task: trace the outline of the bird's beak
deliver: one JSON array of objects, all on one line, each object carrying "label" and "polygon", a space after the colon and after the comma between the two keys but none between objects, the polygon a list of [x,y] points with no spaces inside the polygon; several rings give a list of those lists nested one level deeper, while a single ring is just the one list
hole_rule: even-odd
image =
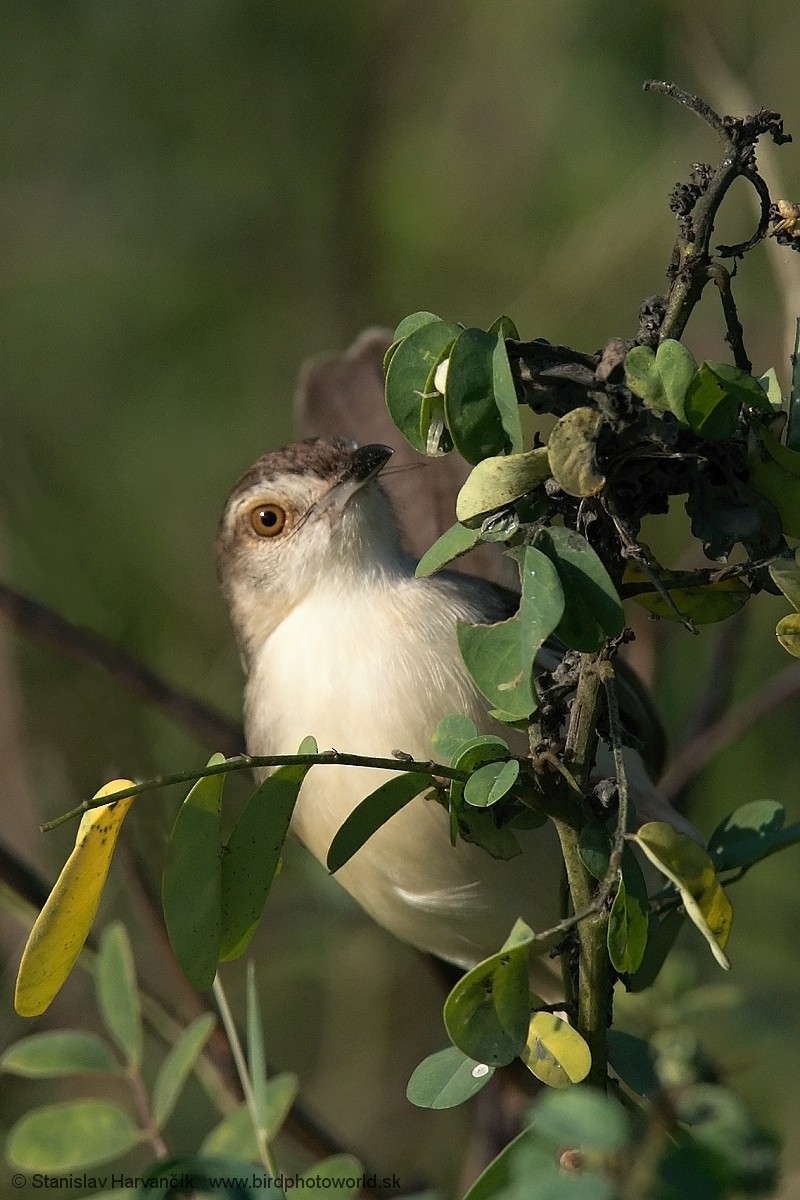
[{"label": "bird's beak", "polygon": [[393,450],[385,445],[371,444],[355,448],[351,456],[350,462],[339,479],[331,488],[316,507],[317,514],[330,508],[341,511],[353,496],[358,491],[378,475],[393,454]]}]

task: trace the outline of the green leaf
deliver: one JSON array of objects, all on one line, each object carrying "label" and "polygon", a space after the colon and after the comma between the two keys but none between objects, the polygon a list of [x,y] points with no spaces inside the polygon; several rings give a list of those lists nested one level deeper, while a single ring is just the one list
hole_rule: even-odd
[{"label": "green leaf", "polygon": [[564,609],[564,596],[557,571],[547,556],[531,545],[510,550],[520,569],[522,591],[519,611],[512,619],[489,626],[458,623],[457,634],[462,657],[478,689],[496,708],[506,713],[511,720],[522,720],[536,710],[537,703],[533,680],[533,664],[538,651],[560,622]]},{"label": "green leaf", "polygon": [[800,658],[800,613],[794,612],[782,618],[776,626],[776,637],[783,648],[794,657]]},{"label": "green leaf", "polygon": [[609,956],[616,971],[621,974],[634,974],[640,967],[646,947],[649,923],[649,905],[646,884],[640,867],[627,845],[623,852],[623,860],[620,881],[611,909],[607,934]]},{"label": "green leaf", "polygon": [[611,845],[607,831],[598,822],[589,820],[583,826],[579,834],[578,845],[579,857],[590,874],[598,881],[603,879],[608,869]]},{"label": "green leaf", "polygon": [[[204,1155],[223,1155],[250,1161],[258,1161],[259,1155],[251,1114],[247,1105],[243,1103],[209,1133],[202,1144],[200,1152]],[[286,1119],[299,1090],[299,1081],[295,1075],[287,1073],[275,1076],[268,1081],[260,1117],[268,1143],[274,1139]]]},{"label": "green leaf", "polygon": [[[222,917],[220,941],[220,958],[234,959],[244,952],[255,930],[278,867],[280,856],[300,789],[310,766],[306,765],[291,765],[279,768],[265,779],[248,801],[231,834],[222,861]],[[317,745],[313,738],[305,738],[297,753],[317,754]]]},{"label": "green leaf", "polygon": [[584,537],[569,528],[552,526],[538,534],[534,545],[548,555],[555,566],[563,589],[565,604],[564,613],[554,635],[570,648],[586,652],[593,652],[602,648],[607,641],[618,636],[624,628],[624,614],[621,600],[611,578],[599,557]]},{"label": "green leaf", "polygon": [[627,387],[645,401],[646,406],[655,411],[670,411],[685,424],[684,404],[688,387],[697,369],[697,365],[692,355],[683,344],[672,339],[667,339],[659,345],[656,353],[644,346],[635,346],[627,354],[624,365]]},{"label": "green leaf", "polygon": [[463,525],[480,526],[489,514],[518,500],[550,478],[550,471],[547,448],[541,447],[527,452],[488,457],[475,466],[459,492],[456,502],[456,515]]},{"label": "green leaf", "polygon": [[307,1188],[313,1194],[332,1195],[343,1200],[352,1200],[362,1194],[361,1183],[364,1176],[364,1169],[359,1160],[350,1154],[341,1153],[327,1158],[317,1163],[302,1174],[299,1189],[303,1193]]},{"label": "green leaf", "polygon": [[490,763],[478,768],[471,775],[464,788],[464,798],[467,803],[475,807],[484,808],[491,806],[508,793],[518,778],[520,766],[518,760],[512,759],[507,761]]},{"label": "green leaf", "polygon": [[455,713],[447,715],[440,720],[431,740],[432,755],[450,766],[464,748],[466,744],[475,740],[477,736],[477,730],[473,720],[462,714]]},{"label": "green leaf", "polygon": [[674,944],[684,921],[684,913],[677,909],[672,909],[661,920],[653,913],[649,914],[648,933],[644,955],[637,971],[626,980],[626,989],[632,993],[638,993],[652,986]]},{"label": "green leaf", "polygon": [[[225,774],[218,774],[199,779],[190,790],[179,810],[170,837],[162,883],[162,897],[165,921],[173,950],[184,974],[194,987],[201,991],[211,988],[219,959],[221,916],[221,805]],[[206,765],[215,766],[226,762],[223,754],[214,754]]]},{"label": "green leaf", "polygon": [[531,1129],[555,1149],[572,1148],[587,1152],[597,1151],[608,1154],[622,1151],[631,1140],[630,1122],[624,1109],[617,1100],[590,1089],[576,1087],[563,1092],[545,1093],[533,1112]]},{"label": "green leaf", "polygon": [[703,362],[689,385],[685,401],[686,420],[699,436],[712,441],[723,440],[734,435],[738,426],[739,412],[743,404],[771,412],[772,408],[762,388],[751,375],[727,364]]},{"label": "green leaf", "polygon": [[498,826],[495,822],[491,810],[470,807],[457,813],[457,831],[462,839],[477,845],[499,860],[509,860],[521,854],[521,847],[510,825]]},{"label": "green leaf", "polygon": [[679,832],[666,822],[647,822],[632,836],[648,858],[678,889],[689,917],[704,936],[719,964],[726,970],[731,966],[723,951],[729,935],[732,915],[730,903],[717,878],[712,861],[706,851],[687,835]]},{"label": "green leaf", "polygon": [[420,324],[400,342],[390,359],[386,375],[386,401],[392,420],[409,443],[423,454],[427,452],[428,430],[421,427],[423,410],[427,403],[429,379],[445,349],[460,332],[461,327],[455,324],[437,320]]},{"label": "green leaf", "polygon": [[477,1062],[464,1054],[456,1046],[451,1046],[429,1056],[416,1067],[409,1081],[406,1094],[410,1102],[420,1108],[443,1109],[458,1106],[480,1091],[493,1076],[495,1068],[487,1064]]},{"label": "green leaf", "polygon": [[327,868],[332,873],[338,872],[374,833],[419,794],[433,785],[430,776],[412,772],[405,772],[393,777],[365,798],[350,814],[334,836],[327,855]]},{"label": "green leaf", "polygon": [[493,393],[502,424],[508,439],[510,454],[522,453],[524,446],[523,430],[519,412],[519,403],[505,343],[506,333],[499,333],[496,338],[493,354]]},{"label": "green leaf", "polygon": [[[147,1171],[138,1173],[138,1187],[133,1196],[134,1200],[145,1200],[161,1193],[164,1199],[189,1195],[184,1188],[164,1190],[163,1180],[191,1180],[191,1196],[196,1199],[210,1197],[220,1200],[264,1200],[264,1171],[256,1173],[243,1170],[243,1161],[226,1157],[202,1157],[198,1155],[187,1155],[155,1162]],[[268,1193],[270,1200],[286,1200],[285,1193],[276,1180],[271,1180]]]},{"label": "green leaf", "polygon": [[534,1076],[550,1087],[563,1088],[582,1081],[589,1072],[591,1065],[591,1055],[588,1045],[579,1033],[565,1020],[553,1013],[536,1011],[530,1019],[526,1042],[519,1055]]},{"label": "green leaf", "polygon": [[605,484],[605,477],[596,467],[596,444],[604,419],[598,411],[588,407],[579,407],[568,412],[557,421],[550,434],[547,447],[552,475],[564,492],[575,497],[585,497],[597,494]]},{"label": "green leaf", "polygon": [[750,432],[750,440],[748,449],[749,483],[752,488],[771,503],[778,513],[784,533],[793,538],[800,538],[800,452],[783,445],[768,428],[752,424]]},{"label": "green leaf", "polygon": [[637,1094],[649,1100],[653,1100],[662,1088],[657,1074],[654,1053],[648,1042],[630,1033],[610,1028],[608,1032],[608,1056],[609,1064],[618,1077]]},{"label": "green leaf", "polygon": [[519,919],[501,950],[466,973],[450,992],[444,1007],[445,1026],[452,1041],[463,1053],[478,1062],[494,1066],[507,1064],[517,1057],[525,1044],[529,1022],[530,996],[528,981],[528,956],[534,933]]},{"label": "green leaf", "polygon": [[800,451],[800,317],[796,321],[795,344],[792,359],[792,372],[791,389],[788,404],[788,416],[786,436],[786,447],[793,451]]},{"label": "green leaf", "polygon": [[118,1070],[118,1065],[104,1042],[94,1034],[77,1031],[51,1031],[35,1034],[10,1045],[0,1057],[0,1070],[16,1075],[34,1078],[58,1077],[91,1072],[113,1072]]},{"label": "green leaf", "polygon": [[123,1053],[129,1065],[138,1069],[142,1059],[143,1037],[139,997],[132,952],[127,932],[121,922],[115,922],[105,930],[101,942],[96,967],[95,981],[98,1004],[106,1028]]},{"label": "green leaf", "polygon": [[771,367],[762,375],[756,380],[765,393],[773,409],[779,411],[782,407],[782,395],[780,385],[775,368]]},{"label": "green leaf", "polygon": [[415,577],[420,578],[431,575],[446,565],[472,549],[479,543],[481,536],[481,529],[469,529],[457,522],[436,540],[421,558],[415,570]]},{"label": "green leaf", "polygon": [[714,623],[726,619],[741,609],[750,597],[750,590],[745,582],[737,577],[730,577],[708,583],[698,583],[696,575],[690,572],[673,572],[651,563],[650,570],[660,581],[674,603],[674,609],[653,586],[650,577],[640,564],[629,560],[623,575],[623,591],[626,598],[632,598],[646,610],[663,619],[677,621],[682,618],[696,624]]},{"label": "green leaf", "polygon": [[496,336],[477,329],[465,329],[458,334],[450,350],[445,393],[446,422],[455,446],[464,459],[474,465],[488,456],[507,452],[511,447],[511,439],[508,434],[494,393],[495,363],[495,351],[499,343]]},{"label": "green leaf", "polygon": [[152,1106],[154,1120],[157,1127],[161,1129],[172,1114],[181,1092],[203,1048],[215,1025],[215,1019],[212,1014],[206,1013],[199,1016],[185,1029],[164,1060],[158,1074],[154,1085]]},{"label": "green leaf", "polygon": [[437,315],[426,311],[418,311],[404,318],[399,324],[395,330],[393,340],[397,342],[402,340],[418,329],[441,320]]},{"label": "green leaf", "polygon": [[796,610],[800,611],[800,550],[788,551],[784,556],[774,560],[769,566],[769,573],[774,582]]},{"label": "green leaf", "polygon": [[718,872],[750,866],[766,854],[784,826],[785,810],[781,804],[769,800],[751,801],[736,809],[719,824],[709,839],[708,850]]},{"label": "green leaf", "polygon": [[490,326],[488,332],[497,336],[505,340],[508,339],[517,341],[520,340],[518,331],[516,326],[512,319],[505,315],[500,315]]},{"label": "green leaf", "polygon": [[[534,1133],[529,1129],[525,1129],[513,1139],[487,1167],[468,1191],[463,1200],[523,1200],[526,1196],[533,1200],[562,1200],[563,1192],[557,1190],[565,1178],[551,1152],[543,1147]],[[594,1196],[588,1196],[584,1194],[576,1196],[574,1200],[595,1200]],[[531,1194],[530,1186],[533,1179],[538,1193]]]},{"label": "green leaf", "polygon": [[23,1170],[39,1172],[63,1172],[73,1169],[91,1167],[118,1157],[142,1141],[144,1137],[124,1110],[109,1102],[90,1098],[37,1108],[26,1114],[12,1127],[6,1147],[6,1156],[12,1165]]}]

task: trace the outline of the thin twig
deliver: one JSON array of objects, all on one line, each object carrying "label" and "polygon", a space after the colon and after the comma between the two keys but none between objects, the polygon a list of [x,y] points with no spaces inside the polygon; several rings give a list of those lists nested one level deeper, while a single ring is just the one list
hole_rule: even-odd
[{"label": "thin twig", "polygon": [[735,365],[740,369],[750,374],[752,370],[752,364],[746,352],[744,345],[744,331],[739,319],[731,287],[731,275],[721,263],[712,263],[708,269],[708,274],[718,289],[726,322],[727,329],[726,340],[733,352]]},{"label": "thin twig", "polygon": [[226,718],[195,697],[169,684],[133,655],[105,637],[71,622],[40,601],[19,592],[4,584],[0,584],[0,612],[15,629],[33,636],[75,660],[102,668],[130,693],[157,706],[203,744],[213,744],[228,756],[238,753],[245,744],[240,725]]}]

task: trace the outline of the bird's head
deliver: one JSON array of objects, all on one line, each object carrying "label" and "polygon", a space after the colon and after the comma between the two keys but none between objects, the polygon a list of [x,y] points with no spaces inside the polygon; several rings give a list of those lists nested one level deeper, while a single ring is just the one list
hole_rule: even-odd
[{"label": "bird's head", "polygon": [[322,583],[344,589],[374,572],[383,570],[403,556],[389,503],[376,478],[393,452],[384,445],[360,445],[342,438],[309,438],[263,456],[241,477],[229,497],[219,527],[216,545],[217,569],[244,658],[257,647],[303,598]]}]

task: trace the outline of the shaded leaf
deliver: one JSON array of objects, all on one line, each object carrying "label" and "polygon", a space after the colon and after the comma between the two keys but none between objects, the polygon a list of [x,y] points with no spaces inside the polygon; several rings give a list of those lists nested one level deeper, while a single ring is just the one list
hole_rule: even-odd
[{"label": "shaded leaf", "polygon": [[648,933],[644,955],[638,970],[625,981],[626,989],[634,994],[652,986],[676,940],[684,921],[684,913],[677,909],[673,909],[660,919],[653,913],[649,914]]},{"label": "shaded leaf", "polygon": [[651,569],[661,582],[673,601],[674,609],[654,587],[649,577],[639,564],[631,560],[626,565],[623,577],[625,596],[633,599],[648,611],[661,618],[676,621],[682,618],[697,624],[712,623],[723,620],[740,610],[750,597],[750,591],[746,583],[738,577],[730,577],[709,583],[698,583],[695,575],[690,572],[674,572],[651,564]]},{"label": "shaded leaf", "polygon": [[645,880],[640,867],[627,845],[623,852],[623,860],[620,880],[610,913],[607,934],[607,946],[612,964],[617,972],[624,975],[636,973],[641,964],[646,946],[649,922],[649,905]]},{"label": "shaded leaf", "polygon": [[432,786],[431,776],[411,772],[404,772],[389,779],[357,805],[337,831],[328,850],[327,861],[328,870],[333,873],[340,869],[364,844],[374,833],[419,794]]},{"label": "shaded leaf", "polygon": [[350,1154],[341,1153],[327,1158],[317,1163],[302,1174],[299,1190],[316,1188],[323,1196],[326,1192],[344,1200],[352,1200],[362,1194],[361,1183],[364,1176],[364,1169],[359,1160]]},{"label": "shaded leaf", "polygon": [[597,821],[587,821],[581,829],[578,842],[578,851],[582,862],[591,875],[598,881],[603,879],[608,869],[611,845],[607,831]]},{"label": "shaded leaf", "polygon": [[[244,952],[255,930],[279,864],[280,856],[300,789],[310,766],[306,765],[292,765],[279,768],[265,779],[248,801],[229,838],[222,860],[222,873],[220,957],[224,959],[235,958]],[[305,738],[297,753],[317,754],[317,745],[313,738]]]},{"label": "shaded leaf", "polygon": [[748,866],[762,858],[783,828],[785,817],[785,809],[781,804],[769,800],[751,801],[738,808],[723,820],[712,833],[708,843],[708,851],[718,872]]},{"label": "shaded leaf", "polygon": [[[47,1009],[69,975],[84,945],[94,919],[122,822],[133,801],[132,797],[88,810],[81,819],[74,847],[30,933],[23,953],[17,977],[14,1004],[20,1016],[38,1016]],[[110,796],[133,785],[130,780],[118,779],[105,784],[92,799]]]},{"label": "shaded leaf", "polygon": [[[251,958],[247,964],[246,1038],[248,1070],[252,1086],[256,1109],[260,1120],[266,1117],[268,1104],[269,1086],[262,1019],[255,978],[255,965]],[[259,1126],[260,1130],[266,1138],[266,1130]]]},{"label": "shaded leaf", "polygon": [[386,375],[386,401],[392,420],[409,443],[424,454],[427,449],[427,428],[422,432],[422,414],[426,401],[428,382],[444,350],[460,332],[460,325],[438,320],[426,321],[414,328],[396,347],[389,360]]},{"label": "shaded leaf", "polygon": [[519,919],[501,950],[466,973],[450,992],[444,1007],[445,1026],[454,1045],[477,1062],[494,1066],[508,1064],[519,1054],[525,1044],[529,1022],[530,996],[528,982],[528,952],[534,936],[532,930]]},{"label": "shaded leaf", "polygon": [[555,1088],[565,1088],[584,1079],[591,1068],[591,1055],[588,1045],[578,1032],[565,1020],[552,1012],[534,1012],[530,1020],[526,1041],[520,1053],[521,1058],[532,1074],[549,1086]]},{"label": "shaded leaf", "polygon": [[443,1109],[458,1106],[481,1090],[494,1074],[495,1068],[487,1064],[477,1062],[464,1054],[456,1046],[451,1046],[429,1056],[415,1068],[409,1081],[406,1094],[410,1102],[420,1108]]},{"label": "shaded leaf", "polygon": [[142,1060],[143,1036],[139,994],[130,940],[122,922],[118,921],[108,927],[103,934],[96,966],[95,981],[98,1005],[106,1028],[123,1053],[129,1065],[138,1068]]},{"label": "shaded leaf", "polygon": [[[178,811],[169,841],[162,881],[162,899],[166,926],[174,953],[187,979],[201,992],[210,988],[215,975],[219,956],[221,917],[221,806],[225,774],[216,774],[199,779],[192,787]],[[208,767],[225,763],[225,756],[218,753],[209,758]]]},{"label": "shaded leaf", "polygon": [[478,329],[469,328],[459,332],[450,350],[445,395],[446,422],[455,447],[466,461],[474,465],[488,456],[504,453],[511,449],[511,443],[494,393],[495,351],[499,344],[497,336]]},{"label": "shaded leaf", "polygon": [[755,424],[751,426],[748,451],[749,481],[752,488],[769,501],[778,513],[784,533],[793,538],[800,538],[800,453],[783,445],[768,428]]},{"label": "shaded leaf", "polygon": [[647,1041],[630,1033],[610,1028],[608,1032],[608,1058],[610,1066],[619,1078],[638,1095],[650,1100],[654,1099],[661,1087],[656,1068],[655,1054]]},{"label": "shaded leaf", "polygon": [[800,554],[797,549],[793,552],[789,552],[770,563],[768,568],[770,576],[796,610],[800,611]]},{"label": "shaded leaf", "polygon": [[469,529],[457,522],[441,535],[426,552],[416,566],[415,573],[417,578],[429,576],[476,546],[481,538],[481,529]]},{"label": "shaded leaf", "polygon": [[600,558],[582,535],[564,527],[553,526],[537,535],[535,545],[549,557],[556,567],[563,591],[565,604],[563,616],[555,631],[555,636],[570,648],[592,653],[602,648],[608,640],[618,636],[624,627],[624,615],[622,603],[612,580]]},{"label": "shaded leaf", "polygon": [[42,1032],[16,1042],[7,1048],[0,1058],[0,1071],[31,1078],[45,1078],[92,1072],[112,1072],[118,1070],[118,1065],[107,1046],[101,1039],[90,1033],[75,1030]]},{"label": "shaded leaf", "polygon": [[716,959],[723,968],[728,969],[730,965],[723,951],[729,935],[732,915],[731,907],[715,873],[714,866],[707,852],[687,835],[677,831],[669,824],[662,822],[647,822],[632,837],[653,864],[678,888],[688,915],[706,939]]},{"label": "shaded leaf", "polygon": [[800,317],[796,321],[794,352],[792,356],[792,372],[791,387],[788,402],[788,415],[786,437],[786,447],[794,451],[800,451]]},{"label": "shaded leaf", "polygon": [[557,421],[550,434],[547,447],[552,475],[563,491],[572,496],[583,497],[594,495],[600,491],[605,483],[605,477],[598,469],[596,463],[596,442],[604,420],[600,413],[588,407],[579,407],[568,412]]},{"label": "shaded leaf", "polygon": [[559,1093],[545,1093],[532,1113],[531,1129],[558,1151],[565,1148],[578,1149],[585,1152],[598,1151],[605,1153],[613,1153],[623,1150],[631,1138],[631,1129],[628,1117],[622,1105],[611,1097],[585,1087],[572,1089]]},{"label": "shaded leaf", "polygon": [[464,788],[464,799],[471,806],[484,808],[493,805],[513,787],[519,775],[519,762],[514,759],[503,762],[490,763],[478,768],[470,777]]},{"label": "shaded leaf", "polygon": [[457,634],[462,657],[477,687],[493,705],[514,720],[520,720],[530,715],[537,705],[533,681],[533,664],[538,651],[557,626],[563,614],[564,597],[557,571],[547,556],[532,546],[523,546],[510,551],[520,569],[522,591],[519,612],[507,621],[489,626],[458,623]]},{"label": "shaded leaf", "polygon": [[762,375],[756,380],[765,393],[773,409],[777,411],[781,409],[782,405],[782,395],[780,385],[775,368],[771,367]]},{"label": "shaded leaf", "polygon": [[519,334],[516,325],[512,319],[505,315],[500,315],[489,327],[488,332],[497,336],[505,340],[519,340]]},{"label": "shaded leaf", "polygon": [[[251,1115],[247,1105],[243,1103],[212,1130],[202,1143],[201,1150],[202,1155],[222,1155],[258,1162],[259,1154]],[[272,1141],[282,1126],[299,1091],[299,1080],[295,1075],[286,1073],[272,1077],[268,1082],[264,1098],[264,1107],[260,1117],[268,1144]]]},{"label": "shaded leaf", "polygon": [[[534,1178],[538,1189],[549,1188],[545,1194],[549,1200],[560,1200],[557,1189],[564,1176],[559,1170],[553,1155],[543,1147],[534,1133],[530,1129],[526,1129],[510,1142],[485,1169],[466,1194],[463,1200],[521,1200],[525,1194],[523,1190]],[[580,1197],[579,1200],[594,1200],[594,1197]],[[527,1176],[528,1184],[524,1181]]]},{"label": "shaded leaf", "polygon": [[523,451],[524,441],[522,425],[519,410],[519,403],[506,349],[505,340],[507,333],[499,330],[493,352],[493,393],[502,424],[508,439],[510,454],[515,455]]},{"label": "shaded leaf", "polygon": [[164,1060],[155,1081],[152,1104],[153,1116],[156,1126],[161,1129],[172,1113],[182,1090],[203,1048],[215,1025],[215,1019],[212,1014],[207,1013],[199,1016],[185,1029]]},{"label": "shaded leaf", "polygon": [[[184,1197],[190,1194],[193,1200],[209,1197],[223,1200],[264,1200],[264,1174],[244,1171],[241,1160],[225,1157],[202,1157],[197,1154],[156,1161],[148,1170],[137,1175],[138,1187],[133,1197],[140,1200],[162,1193],[164,1200],[173,1196]],[[269,1181],[269,1199],[286,1200],[286,1194],[275,1178]],[[164,1191],[163,1179],[180,1181],[180,1190]],[[184,1185],[184,1180],[190,1187],[190,1193]]]},{"label": "shaded leaf", "polygon": [[116,1105],[103,1100],[84,1099],[37,1108],[26,1114],[12,1127],[6,1147],[7,1159],[19,1169],[40,1172],[62,1172],[72,1169],[89,1167],[106,1162],[124,1153],[143,1140],[144,1136],[137,1128],[127,1113]]},{"label": "shaded leaf", "polygon": [[691,479],[685,509],[691,521],[692,534],[702,542],[706,556],[716,561],[727,559],[734,545],[739,542],[746,547],[752,557],[764,557],[778,549],[782,536],[780,519],[773,505],[753,488],[739,481],[713,484],[704,473]]},{"label": "shaded leaf", "polygon": [[540,447],[524,453],[495,456],[484,459],[475,466],[462,487],[456,500],[456,514],[462,525],[479,526],[489,514],[519,500],[533,489],[540,487],[551,475],[547,449]]}]

